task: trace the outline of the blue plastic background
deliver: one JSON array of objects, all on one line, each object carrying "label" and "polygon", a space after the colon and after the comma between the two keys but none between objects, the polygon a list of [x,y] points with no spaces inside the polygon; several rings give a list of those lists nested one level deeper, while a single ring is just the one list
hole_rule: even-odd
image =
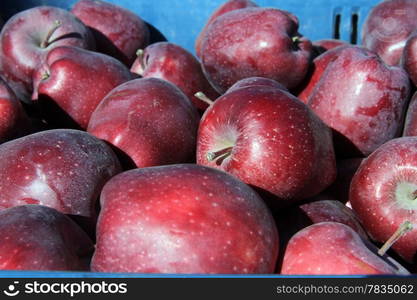
[{"label": "blue plastic background", "polygon": [[[146,0],[108,0],[133,11],[139,15],[146,21],[159,29],[169,41],[179,44],[194,53],[194,42],[196,37],[201,30],[211,13],[226,0],[156,0],[152,1]],[[254,0],[258,5],[283,9],[294,13],[300,19],[300,32],[312,40],[324,39],[333,37],[335,14],[341,14],[340,39],[350,42],[351,30],[351,17],[354,12],[358,15],[358,24],[360,30],[369,11],[380,0],[340,0],[336,1],[326,0]],[[123,274],[75,272],[32,272],[0,271],[0,277],[20,278],[25,277],[51,277],[55,278],[62,277],[140,277],[159,276],[157,275]],[[21,10],[38,5],[51,5],[69,9],[77,1],[51,0],[0,0],[0,13],[3,17],[7,17]],[[182,277],[180,274],[174,277]],[[171,277],[175,275],[167,275]]]},{"label": "blue plastic background", "polygon": [[[138,14],[145,20],[160,30],[169,41],[179,44],[194,53],[194,42],[196,37],[213,11],[227,0],[156,0],[152,1],[146,0],[108,0],[112,2],[131,10]],[[333,37],[335,14],[341,14],[340,39],[350,42],[351,30],[351,17],[353,13],[358,14],[360,29],[372,6],[376,4],[381,0],[340,0],[336,1],[326,0],[253,0],[260,6],[274,7],[287,10],[297,15],[300,21],[300,32],[312,40],[324,39]],[[20,10],[42,4],[57,6],[69,9],[77,0],[0,0],[0,13],[6,17]]]}]

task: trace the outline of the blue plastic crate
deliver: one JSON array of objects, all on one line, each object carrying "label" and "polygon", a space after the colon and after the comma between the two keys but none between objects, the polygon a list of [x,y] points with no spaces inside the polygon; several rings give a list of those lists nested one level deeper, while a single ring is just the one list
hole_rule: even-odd
[{"label": "blue plastic crate", "polygon": [[[350,42],[360,42],[360,34],[363,23],[371,8],[381,0],[340,0],[336,1],[328,0],[287,0],[283,1],[275,0],[252,0],[261,6],[272,7],[287,10],[295,14],[300,20],[300,32],[312,40],[338,37],[343,40]],[[227,0],[167,0],[145,1],[119,0],[107,0],[131,10],[139,15],[146,21],[160,30],[169,41],[180,45],[194,53],[194,41],[212,12]],[[0,0],[0,13],[7,17],[21,10],[38,5],[51,5],[69,9],[77,0]]]},{"label": "blue plastic crate", "polygon": [[[332,38],[339,38],[344,41],[360,43],[360,37],[361,29],[366,17],[373,6],[380,2],[380,0],[340,0],[336,1],[328,0],[287,0],[283,1],[273,0],[252,0],[259,5],[265,7],[273,7],[289,11],[296,15],[300,21],[300,32],[312,40]],[[107,0],[133,11],[155,27],[171,42],[178,44],[194,53],[194,41],[213,11],[227,0],[180,0],[176,1],[170,0],[143,1],[121,0]],[[58,278],[62,277],[77,278],[99,277],[103,278],[110,277],[138,277],[151,275],[98,273],[86,272],[38,272],[0,271],[0,278],[20,278],[41,277]],[[6,19],[19,11],[39,5],[50,5],[70,9],[77,0],[0,0],[0,15]]]}]

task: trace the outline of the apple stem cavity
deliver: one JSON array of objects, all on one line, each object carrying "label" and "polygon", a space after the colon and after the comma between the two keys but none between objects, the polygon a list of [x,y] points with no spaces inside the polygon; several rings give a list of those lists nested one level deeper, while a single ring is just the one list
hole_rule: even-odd
[{"label": "apple stem cavity", "polygon": [[222,161],[226,158],[231,155],[233,148],[234,147],[229,147],[213,152],[208,152],[206,156],[207,160],[210,161],[215,161],[219,162],[219,160]]},{"label": "apple stem cavity", "polygon": [[200,91],[194,94],[194,96],[200,100],[206,103],[210,106],[213,105],[214,101],[212,100],[203,93],[203,92]]},{"label": "apple stem cavity", "polygon": [[50,40],[52,36],[58,28],[62,25],[61,21],[57,20],[55,20],[53,26],[48,33],[45,38],[41,43],[40,47],[43,48],[47,48],[50,44],[51,43]]},{"label": "apple stem cavity", "polygon": [[144,58],[144,50],[142,49],[138,49],[136,52],[137,59],[139,60],[139,65],[140,63],[141,70],[138,70],[137,73],[138,75],[143,76],[144,71],[146,67],[145,65]]},{"label": "apple stem cavity", "polygon": [[379,256],[384,256],[388,250],[392,247],[392,245],[408,232],[412,230],[413,226],[411,222],[409,221],[405,221],[394,233],[385,243],[378,251]]}]

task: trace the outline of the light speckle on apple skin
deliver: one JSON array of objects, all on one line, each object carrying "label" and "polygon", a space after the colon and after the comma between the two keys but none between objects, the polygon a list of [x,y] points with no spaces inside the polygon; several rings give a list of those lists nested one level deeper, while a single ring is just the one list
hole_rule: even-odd
[{"label": "light speckle on apple skin", "polygon": [[[336,166],[331,131],[308,107],[292,95],[276,88],[265,86],[250,86],[227,93],[218,99],[205,113],[200,123],[197,145],[197,163],[226,171],[236,176],[244,182],[268,191],[282,199],[292,201],[310,197],[320,192],[334,181],[336,174]],[[207,161],[207,153],[220,150],[226,146],[234,146],[231,155],[218,165],[216,161]]]},{"label": "light speckle on apple skin", "polygon": [[381,146],[366,159],[365,159],[356,173],[352,181],[350,191],[350,202],[353,209],[360,219],[364,227],[370,236],[375,240],[382,243],[386,242],[390,237],[400,226],[404,222],[408,220],[413,224],[414,229],[402,237],[393,245],[392,249],[409,262],[415,262],[415,256],[417,252],[417,209],[407,209],[400,206],[397,202],[395,192],[398,184],[405,182],[417,185],[417,137],[402,137],[390,141]]},{"label": "light speckle on apple skin", "polygon": [[218,92],[223,93],[236,82],[244,78],[256,76],[271,78],[279,82],[290,89],[294,88],[299,85],[306,75],[310,64],[312,45],[309,40],[301,37],[297,45],[298,49],[294,51],[294,43],[292,38],[298,34],[298,21],[296,17],[288,12],[271,8],[251,7],[232,11],[217,17],[209,27],[201,43],[201,60],[204,72],[212,85]]},{"label": "light speckle on apple skin", "polygon": [[310,226],[300,231],[291,238],[285,251],[281,273],[288,275],[292,274],[303,275],[355,275],[384,274],[396,274],[398,270],[375,253],[368,249],[361,237],[351,228],[344,224],[333,222],[322,222]]},{"label": "light speckle on apple skin", "polygon": [[[72,14],[65,10],[57,7],[39,6],[21,12],[15,15],[6,23],[1,32],[0,37],[0,71],[20,100],[25,101],[30,101],[30,96],[32,92],[32,79],[33,73],[39,63],[43,61],[49,50],[53,49],[54,47],[66,45],[89,49],[95,49],[95,43],[94,38],[88,28]],[[44,49],[39,46],[42,40],[58,19],[62,24],[54,33],[51,37],[52,43]],[[34,28],[32,20],[36,20],[36,28]],[[64,36],[66,38],[58,38]]]},{"label": "light speckle on apple skin", "polygon": [[[71,117],[81,128],[86,129],[92,113],[101,101],[112,89],[121,84],[134,78],[128,68],[120,62],[112,57],[102,54],[75,47],[63,46],[52,49],[48,54],[44,62],[34,74],[34,92],[32,96],[33,101],[39,97],[46,96],[53,101]],[[50,76],[46,79],[41,79],[45,72]],[[39,101],[41,109],[44,103]],[[46,120],[51,116],[44,115]]]},{"label": "light speckle on apple skin", "polygon": [[0,153],[2,158],[0,162],[0,209],[27,204],[39,204],[49,206],[67,214],[78,215],[88,217],[96,217],[95,207],[96,201],[105,182],[120,171],[120,165],[115,155],[108,145],[87,133],[81,131],[65,129],[55,129],[41,132],[26,136],[0,145]]},{"label": "light speckle on apple skin", "polygon": [[[117,57],[130,66],[136,58],[136,50],[143,49],[148,45],[150,35],[148,27],[140,17],[134,13],[119,6],[105,1],[79,0],[70,11],[85,24],[103,34],[120,52]],[[97,49],[102,51],[107,49]]]},{"label": "light speckle on apple skin", "polygon": [[107,183],[101,195],[101,209],[97,230],[97,246],[92,262],[92,271],[156,273],[273,273],[278,252],[278,236],[276,227],[272,217],[264,203],[252,189],[232,176],[218,170],[195,165],[173,165],[132,170],[118,175]]},{"label": "light speckle on apple skin", "polygon": [[52,208],[40,205],[23,205],[0,211],[0,270],[61,270],[65,271],[76,270],[89,270],[87,256],[91,254],[94,248],[93,242],[90,239],[71,219]]},{"label": "light speckle on apple skin", "polygon": [[307,103],[322,120],[330,127],[344,136],[364,155],[368,155],[385,142],[399,135],[410,95],[410,83],[407,75],[404,70],[396,67],[388,67],[373,53],[363,48],[351,46],[335,48],[332,52],[323,53],[321,60],[326,61],[323,57],[327,55],[330,57],[325,70],[319,69],[323,74],[315,85],[309,96]]},{"label": "light speckle on apple skin", "polygon": [[112,90],[102,101],[92,115],[87,131],[99,138],[107,141],[123,151],[133,160],[137,167],[144,167],[176,163],[184,163],[191,162],[195,153],[195,148],[199,116],[197,111],[185,94],[178,88],[167,81],[155,78],[144,78],[129,81]]}]

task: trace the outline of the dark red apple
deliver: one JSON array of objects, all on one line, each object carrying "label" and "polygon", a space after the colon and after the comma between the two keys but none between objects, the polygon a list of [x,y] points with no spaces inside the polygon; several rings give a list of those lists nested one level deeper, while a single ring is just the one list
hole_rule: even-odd
[{"label": "dark red apple", "polygon": [[63,213],[93,218],[96,217],[96,201],[105,182],[120,171],[119,163],[114,153],[104,142],[82,131],[65,129],[58,129],[40,132],[7,142],[0,145],[0,210],[15,206],[27,204],[40,204],[54,208]]},{"label": "dark red apple", "polygon": [[347,42],[337,39],[321,39],[323,40],[318,40],[313,42],[313,46],[316,56],[317,56],[327,51],[337,47],[347,45]]},{"label": "dark red apple", "polygon": [[229,0],[216,9],[210,17],[200,33],[197,38],[195,44],[195,48],[197,57],[201,57],[200,53],[201,49],[201,44],[207,33],[207,29],[211,23],[213,23],[216,19],[218,17],[225,14],[226,13],[239,9],[250,7],[255,7],[259,6],[255,3],[249,0]]},{"label": "dark red apple", "polygon": [[380,3],[374,7],[368,16],[363,27],[362,34],[362,44],[367,48],[375,52],[389,65],[399,65],[404,46],[411,33],[417,29],[417,2],[414,0],[387,0]]},{"label": "dark red apple", "polygon": [[211,86],[207,80],[203,72],[199,61],[193,55],[183,48],[175,44],[167,42],[159,42],[146,47],[143,52],[141,51],[138,52],[138,57],[132,67],[131,71],[140,75],[145,78],[153,77],[163,79],[172,83],[181,89],[199,110],[205,110],[209,105],[194,96],[198,92],[202,92],[211,99],[216,99],[219,95]]},{"label": "dark red apple", "polygon": [[30,124],[29,119],[24,110],[20,102],[17,98],[12,90],[8,86],[4,80],[2,80],[0,76],[0,144],[6,141],[20,136],[25,134],[29,132]]},{"label": "dark red apple", "polygon": [[89,270],[89,258],[94,249],[94,244],[86,234],[68,217],[54,209],[40,205],[23,205],[0,211],[0,270],[59,270],[64,271]]},{"label": "dark red apple", "polygon": [[405,122],[404,127],[403,136],[417,136],[417,91],[413,96],[410,102],[407,110]]},{"label": "dark red apple", "polygon": [[79,0],[70,11],[76,16],[86,25],[91,29],[97,42],[97,50],[101,52],[117,58],[129,66],[132,64],[136,57],[136,51],[147,46],[149,42],[149,32],[148,28],[142,19],[132,12],[112,3],[98,0]]},{"label": "dark red apple", "polygon": [[60,114],[56,113],[62,111],[65,115],[70,117],[80,128],[86,129],[92,113],[103,98],[115,87],[134,78],[128,68],[119,61],[110,56],[74,47],[62,46],[64,47],[57,47],[49,51],[44,63],[35,72],[33,100],[37,100],[40,106],[44,111],[44,118],[52,123],[62,124],[65,118],[60,118],[56,120]]},{"label": "dark red apple", "polygon": [[30,96],[32,92],[32,79],[33,73],[43,61],[49,50],[62,45],[74,46],[82,48],[93,49],[95,44],[94,39],[90,31],[73,15],[67,11],[56,7],[38,6],[18,13],[8,20],[1,31],[0,38],[0,71],[10,86],[14,91],[20,100],[30,103]]},{"label": "dark red apple", "polygon": [[284,255],[281,273],[287,275],[293,274],[300,275],[360,275],[383,274],[409,274],[409,272],[398,263],[386,255],[382,256],[378,255],[375,246],[363,239],[351,228],[344,224],[333,222],[322,222],[310,226],[298,232],[289,242]]},{"label": "dark red apple", "polygon": [[223,93],[237,81],[244,78],[258,76],[273,79],[290,89],[297,87],[302,81],[306,75],[309,67],[312,53],[312,46],[310,41],[300,36],[298,32],[298,21],[296,17],[288,12],[271,8],[245,8],[232,11],[219,17],[207,28],[206,37],[202,40],[201,49],[201,58],[203,69],[212,85],[218,92]]},{"label": "dark red apple", "polygon": [[307,101],[312,110],[335,132],[335,145],[337,154],[345,157],[360,156],[366,156],[387,141],[400,135],[410,94],[410,83],[406,72],[400,68],[387,66],[377,55],[370,51],[360,47],[337,47],[317,58],[323,60],[329,59],[325,70],[318,69],[322,74],[312,90]]},{"label": "dark red apple", "polygon": [[126,154],[139,167],[144,167],[192,161],[195,154],[196,137],[199,120],[199,115],[196,109],[184,93],[170,82],[155,78],[145,78],[129,81],[112,90],[101,102],[91,117],[88,130],[93,135],[110,143]]},{"label": "dark red apple", "polygon": [[108,272],[173,273],[224,273],[228,274],[257,273],[273,273],[278,251],[278,239],[277,230],[272,216],[259,196],[249,187],[234,177],[214,169],[190,164],[146,168],[127,171],[115,177],[106,184],[101,195],[101,209],[97,230],[97,243],[91,266],[93,271]]},{"label": "dark red apple", "polygon": [[350,202],[366,230],[373,239],[381,243],[386,241],[404,222],[409,221],[414,226],[413,230],[399,239],[392,248],[409,263],[416,263],[417,245],[417,204],[416,200],[417,190],[417,137],[402,137],[390,141],[381,146],[367,158],[363,162],[352,180],[350,192]]},{"label": "dark red apple", "polygon": [[414,85],[417,86],[417,31],[416,31],[409,37],[404,47],[401,62],[402,66],[407,72]]},{"label": "dark red apple", "polygon": [[288,93],[288,89],[277,81],[268,78],[260,77],[250,77],[238,81],[227,90],[227,92],[229,92],[242,88],[252,86],[267,86],[277,88],[282,90]]},{"label": "dark red apple", "polygon": [[220,97],[206,111],[200,123],[197,146],[197,163],[221,169],[234,175],[246,183],[266,191],[280,198],[281,205],[287,205],[294,201],[310,197],[320,192],[332,183],[336,175],[336,170],[331,131],[306,105],[290,94],[278,88],[265,86],[250,86],[229,92]]}]

